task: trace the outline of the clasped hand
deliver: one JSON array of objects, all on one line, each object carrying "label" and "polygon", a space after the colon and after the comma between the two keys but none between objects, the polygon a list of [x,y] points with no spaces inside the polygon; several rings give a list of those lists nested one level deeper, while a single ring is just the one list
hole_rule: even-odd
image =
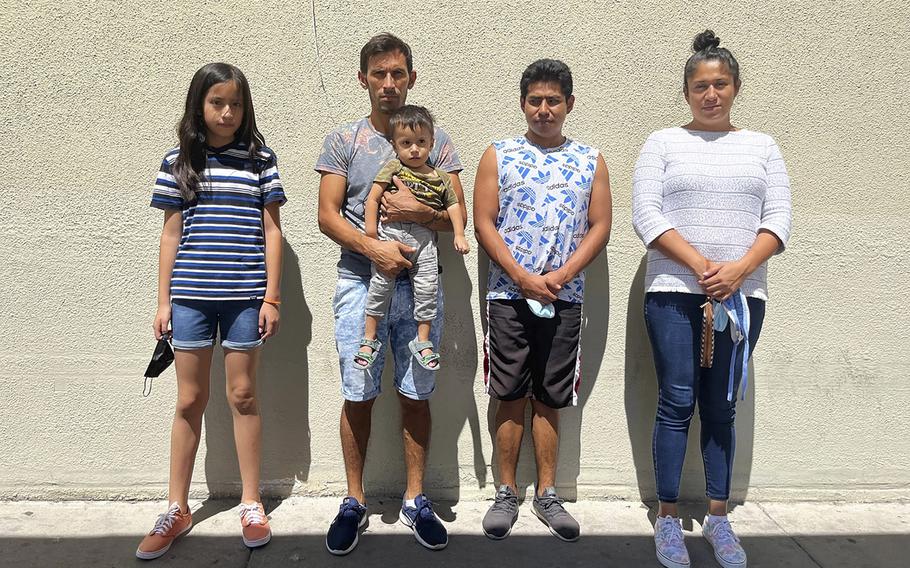
[{"label": "clasped hand", "polygon": [[561,274],[558,270],[541,275],[527,273],[517,283],[520,289],[522,296],[527,299],[533,299],[545,304],[552,303],[558,299],[558,293],[562,288],[564,281]]},{"label": "clasped hand", "polygon": [[739,289],[748,275],[748,271],[741,261],[721,262],[707,261],[706,269],[699,278],[698,283],[711,298],[722,302],[727,299]]},{"label": "clasped hand", "polygon": [[425,223],[433,218],[427,219],[427,206],[419,202],[404,183],[400,181],[397,177],[393,176],[392,181],[396,189],[384,191],[381,197],[380,219],[382,223],[392,222],[410,222]]}]

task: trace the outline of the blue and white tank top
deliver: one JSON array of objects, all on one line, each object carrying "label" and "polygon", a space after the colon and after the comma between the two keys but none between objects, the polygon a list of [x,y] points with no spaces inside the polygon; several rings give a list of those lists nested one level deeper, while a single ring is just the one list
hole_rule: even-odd
[{"label": "blue and white tank top", "polygon": [[[530,273],[540,274],[560,268],[575,251],[588,230],[588,209],[599,150],[568,139],[561,146],[553,148],[540,148],[522,136],[493,143],[497,158],[499,181],[499,214],[496,220],[496,227],[516,262]],[[494,262],[490,266],[487,299],[522,299],[519,288],[499,265]],[[564,286],[558,294],[559,299],[582,304],[584,295],[584,271]]]}]

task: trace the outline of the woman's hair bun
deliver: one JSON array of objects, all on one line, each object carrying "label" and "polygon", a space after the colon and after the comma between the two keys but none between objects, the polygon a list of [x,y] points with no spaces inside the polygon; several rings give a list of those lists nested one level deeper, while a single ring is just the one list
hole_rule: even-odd
[{"label": "woman's hair bun", "polygon": [[712,30],[706,30],[703,32],[698,34],[694,39],[692,47],[695,52],[699,52],[705,50],[718,47],[720,43],[720,38],[716,36]]}]

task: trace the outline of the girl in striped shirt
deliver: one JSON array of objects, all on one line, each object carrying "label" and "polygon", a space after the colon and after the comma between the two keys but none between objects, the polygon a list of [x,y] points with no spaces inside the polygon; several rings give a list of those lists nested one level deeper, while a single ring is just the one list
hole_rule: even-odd
[{"label": "girl in striped shirt", "polygon": [[178,126],[179,146],[166,153],[156,180],[151,205],[164,211],[164,224],[160,242],[158,307],[153,326],[156,339],[170,334],[174,349],[178,390],[176,410],[172,427],[168,507],[136,550],[137,557],[148,560],[163,555],[176,537],[189,530],[192,523],[187,497],[209,389],[209,371],[217,331],[224,351],[227,387],[243,489],[240,510],[243,543],[252,548],[268,543],[271,535],[259,492],[261,422],[255,391],[256,371],[261,343],[278,332],[282,241],[279,208],[286,200],[278,174],[276,157],[257,128],[249,85],[240,69],[224,63],[211,63],[196,71],[187,94],[184,114]]}]

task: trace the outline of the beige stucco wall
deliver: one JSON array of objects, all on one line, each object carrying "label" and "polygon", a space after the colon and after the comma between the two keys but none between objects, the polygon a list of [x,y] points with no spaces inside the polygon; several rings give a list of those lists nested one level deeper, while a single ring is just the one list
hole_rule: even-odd
[{"label": "beige stucco wall", "polygon": [[[203,63],[221,59],[241,66],[251,81],[260,127],[277,153],[290,201],[281,212],[287,239],[282,333],[265,347],[260,396],[264,413],[263,476],[270,494],[343,492],[344,484],[337,430],[340,397],[331,308],[337,247],[319,232],[316,221],[317,175],[311,171],[325,133],[336,124],[367,114],[369,102],[355,79],[359,47],[371,34],[388,29],[405,37],[415,50],[418,81],[408,100],[429,106],[460,148],[469,207],[476,162],[490,140],[523,131],[517,87],[521,69],[538,56],[561,57],[574,68],[577,104],[567,123],[568,134],[602,149],[611,170],[615,223],[610,246],[589,268],[581,407],[564,412],[559,484],[566,494],[590,497],[652,497],[650,433],[655,403],[654,375],[641,317],[643,248],[630,228],[630,171],[648,132],[688,120],[678,85],[692,35],[710,25],[741,60],[745,87],[734,111],[737,125],[772,133],[782,148],[793,180],[794,232],[788,252],[771,260],[771,304],[754,362],[754,380],[739,414],[735,487],[739,499],[910,499],[910,423],[908,278],[910,10],[905,2],[687,2],[672,0],[614,3],[584,0],[547,3],[450,1],[421,6],[390,1],[291,3],[280,2],[32,1],[0,0],[3,64],[0,68],[0,169],[3,173],[2,257],[4,306],[0,329],[0,498],[130,498],[162,496],[167,488],[169,428],[176,393],[171,369],[143,399],[141,375],[151,350],[160,212],[148,208],[151,185],[164,150],[171,146],[190,76]],[[475,250],[463,261],[444,246],[447,323],[428,470],[431,496],[473,498],[493,492],[487,397],[483,393],[479,284],[486,272]],[[236,491],[238,478],[220,364],[216,363],[203,443],[198,455],[193,494]],[[391,495],[403,488],[396,400],[387,394],[377,403],[366,478],[370,492]],[[702,495],[701,465],[693,436],[684,485],[687,497]],[[522,483],[534,477],[529,444],[520,463]]]}]

